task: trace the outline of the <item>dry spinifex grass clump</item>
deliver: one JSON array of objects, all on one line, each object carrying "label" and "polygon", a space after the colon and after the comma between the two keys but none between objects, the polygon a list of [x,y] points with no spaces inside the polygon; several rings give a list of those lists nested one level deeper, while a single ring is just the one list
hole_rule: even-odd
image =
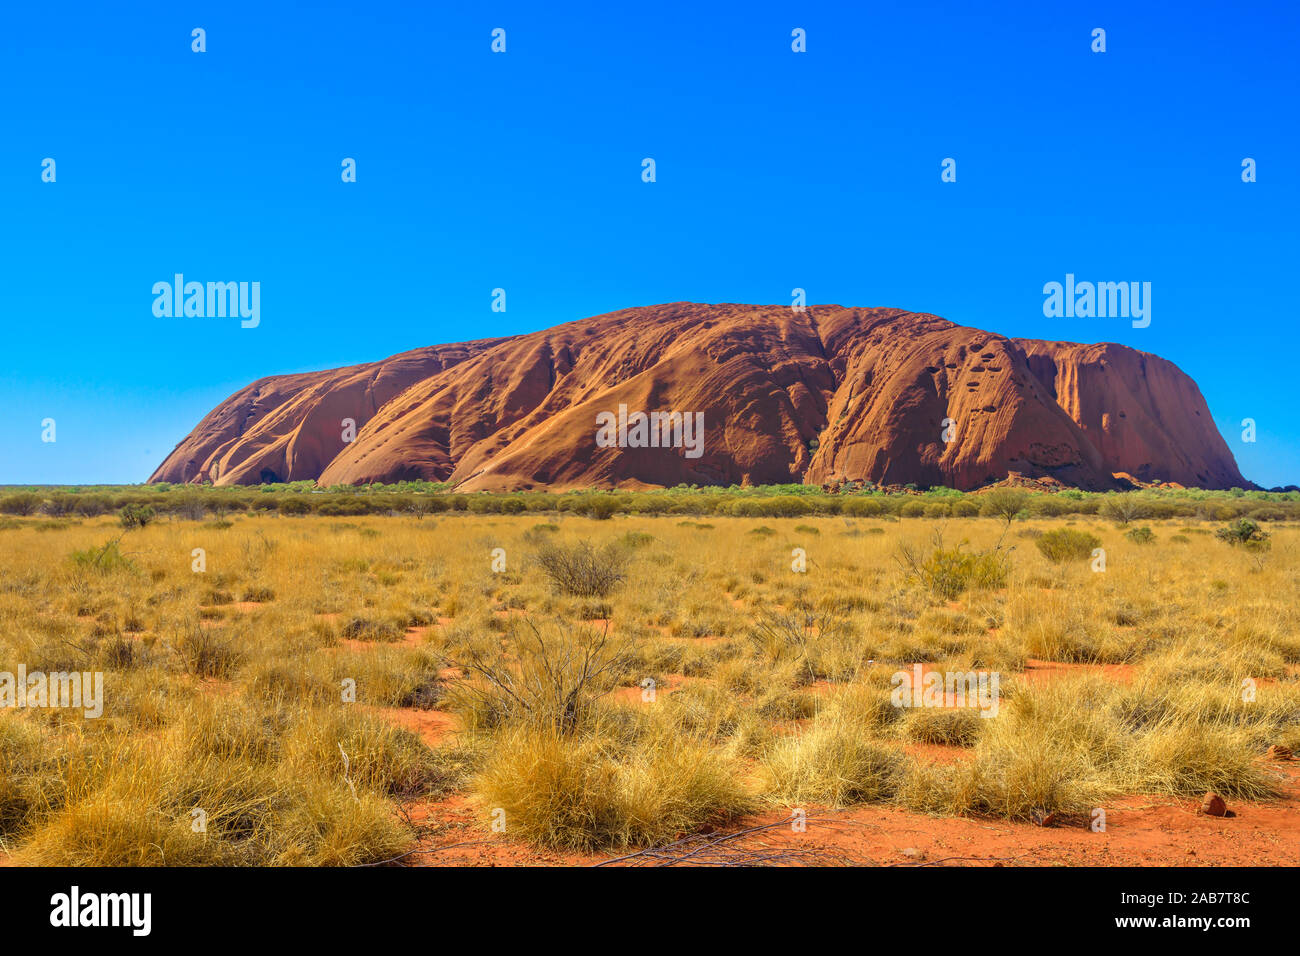
[{"label": "dry spinifex grass clump", "polygon": [[[440,759],[410,734],[361,712],[297,707],[265,707],[250,701],[213,702],[196,699],[177,713],[174,723],[162,734],[111,742],[91,735],[71,738],[47,752],[45,775],[29,754],[22,792],[4,794],[6,832],[22,842],[17,861],[42,865],[350,865],[395,855],[408,846],[411,837],[392,812],[390,800],[435,791],[447,776]],[[4,742],[6,769],[13,770],[22,753]],[[63,770],[58,781],[48,771],[52,766]]]},{"label": "dry spinifex grass clump", "polygon": [[619,849],[663,843],[708,826],[723,824],[757,808],[754,796],[743,784],[739,765],[704,739],[656,733],[650,727],[633,731],[596,722],[576,733],[565,735],[552,728],[519,723],[502,729],[473,785],[482,806],[489,811],[502,810],[506,832],[547,847],[571,850]]},{"label": "dry spinifex grass clump", "polygon": [[703,734],[682,732],[682,726],[605,704],[602,699],[626,673],[627,652],[609,640],[608,630],[558,622],[541,627],[529,622],[511,632],[492,653],[476,648],[448,662],[465,675],[453,683],[451,704],[471,726],[493,730],[483,765],[471,784],[479,803],[505,825],[506,832],[548,847],[571,850],[616,849],[662,842],[709,824],[730,820],[756,806],[753,797],[740,782],[739,766]]}]

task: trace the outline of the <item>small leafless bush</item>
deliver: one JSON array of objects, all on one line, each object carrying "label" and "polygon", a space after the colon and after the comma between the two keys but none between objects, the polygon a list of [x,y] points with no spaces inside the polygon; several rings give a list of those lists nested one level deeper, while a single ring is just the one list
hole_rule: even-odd
[{"label": "small leafless bush", "polygon": [[489,651],[479,646],[467,646],[460,658],[448,658],[448,665],[461,671],[462,676],[451,682],[453,705],[471,726],[490,727],[523,722],[569,735],[590,716],[597,699],[612,689],[614,676],[627,666],[627,655],[610,642],[608,623],[600,630],[559,621],[544,630],[531,621],[515,627],[499,648]]},{"label": "small leafless bush", "polygon": [[571,545],[557,544],[544,544],[537,550],[536,559],[543,572],[560,593],[578,597],[608,597],[624,579],[627,560],[627,552],[616,544],[610,544],[598,550],[586,541]]}]

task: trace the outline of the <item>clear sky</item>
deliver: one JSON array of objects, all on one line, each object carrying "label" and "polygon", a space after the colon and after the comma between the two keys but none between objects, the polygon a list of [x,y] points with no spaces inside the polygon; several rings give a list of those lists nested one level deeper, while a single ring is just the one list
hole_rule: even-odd
[{"label": "clear sky", "polygon": [[[1300,5],[1293,3],[785,3],[515,4],[188,2],[8,4],[0,37],[0,303],[6,323],[0,357],[0,484],[141,482],[210,407],[260,376],[358,363],[422,345],[523,332],[625,307],[673,301],[788,303],[796,286],[814,303],[902,307],[1008,335],[1124,343],[1171,359],[1196,380],[1245,475],[1266,486],[1300,482],[1300,373],[1291,347],[1295,322]],[[1137,330],[1124,318],[1044,318],[1042,286],[1069,273],[1083,280],[1152,282],[1151,326]],[[261,325],[244,330],[237,319],[154,317],[152,286],[178,273],[197,281],[260,281]],[[940,182],[941,160],[957,160],[957,182]],[[357,183],[340,181],[344,157],[357,160]],[[1242,183],[1241,161],[1256,159],[1258,182]],[[490,310],[495,287],[507,289],[507,313]],[[1257,443],[1242,442],[1242,418],[1257,421]],[[806,29],[807,53],[791,52],[793,29]],[[643,158],[655,158],[657,182],[641,182]],[[491,52],[492,29],[506,30],[506,53]],[[191,52],[193,28],[205,29],[207,52]],[[1092,53],[1092,30],[1106,29],[1106,53]],[[41,442],[44,418],[56,420],[56,442]],[[43,159],[55,159],[56,182],[42,182]]]}]

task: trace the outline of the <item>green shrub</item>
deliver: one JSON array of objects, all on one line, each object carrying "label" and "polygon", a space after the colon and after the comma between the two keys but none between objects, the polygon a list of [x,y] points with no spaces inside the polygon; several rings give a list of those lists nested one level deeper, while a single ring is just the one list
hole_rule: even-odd
[{"label": "green shrub", "polygon": [[935,546],[929,555],[923,558],[908,545],[901,547],[901,563],[934,595],[948,601],[954,600],[968,589],[995,589],[1005,586],[1009,570],[1008,553],[999,549],[982,552],[964,552],[960,546],[950,549],[944,548],[940,537],[936,536]]},{"label": "green shrub", "polygon": [[996,488],[982,495],[981,513],[986,516],[993,517],[1000,519],[1009,525],[1027,506],[1030,500],[1029,494],[1022,490],[1011,488]]},{"label": "green shrub", "polygon": [[597,520],[608,520],[616,513],[623,509],[621,499],[607,494],[593,493],[575,498],[570,509],[576,513],[586,515]]},{"label": "green shrub", "polygon": [[1261,529],[1257,523],[1249,519],[1243,518],[1215,531],[1215,535],[1218,539],[1234,546],[1240,545],[1251,550],[1261,550],[1267,547],[1269,534]]},{"label": "green shrub", "polygon": [[1131,493],[1109,495],[1099,506],[1098,513],[1101,517],[1111,520],[1120,525],[1125,526],[1135,520],[1148,517],[1151,511],[1149,503]]},{"label": "green shrub", "polygon": [[1085,560],[1090,557],[1093,551],[1101,545],[1100,539],[1086,532],[1073,529],[1063,528],[1046,532],[1035,540],[1035,545],[1048,560],[1058,564],[1073,560]]},{"label": "green shrub", "polygon": [[33,493],[23,492],[6,496],[0,500],[0,512],[24,516],[32,514],[38,510],[42,503],[40,497]]},{"label": "green shrub", "polygon": [[883,505],[878,501],[863,497],[850,497],[843,502],[841,512],[844,516],[857,517],[872,517],[880,515],[884,509]]},{"label": "green shrub", "polygon": [[80,568],[105,573],[131,569],[134,564],[121,552],[117,538],[100,547],[74,551],[70,557],[73,563]]},{"label": "green shrub", "polygon": [[149,524],[156,516],[154,509],[148,505],[131,504],[123,507],[119,513],[119,520],[124,529],[143,528]]}]

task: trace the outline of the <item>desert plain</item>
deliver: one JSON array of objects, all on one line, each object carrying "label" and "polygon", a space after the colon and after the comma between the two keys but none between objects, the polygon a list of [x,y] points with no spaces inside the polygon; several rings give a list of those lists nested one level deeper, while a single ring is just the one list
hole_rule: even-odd
[{"label": "desert plain", "polygon": [[[1260,865],[1300,863],[1300,766],[1288,755],[1300,742],[1300,535],[1293,521],[1221,521],[1212,506],[1192,516],[1140,518],[1141,508],[1058,514],[1039,493],[961,496],[972,506],[846,508],[852,515],[637,514],[613,509],[492,511],[406,509],[338,516],[295,509],[121,513],[0,516],[0,671],[102,673],[102,713],[36,704],[0,709],[0,860],[9,865],[693,865]],[[898,693],[900,682],[931,673],[942,688],[927,700]],[[952,679],[978,679],[994,698],[953,694]],[[639,494],[615,499],[633,511]]]}]

